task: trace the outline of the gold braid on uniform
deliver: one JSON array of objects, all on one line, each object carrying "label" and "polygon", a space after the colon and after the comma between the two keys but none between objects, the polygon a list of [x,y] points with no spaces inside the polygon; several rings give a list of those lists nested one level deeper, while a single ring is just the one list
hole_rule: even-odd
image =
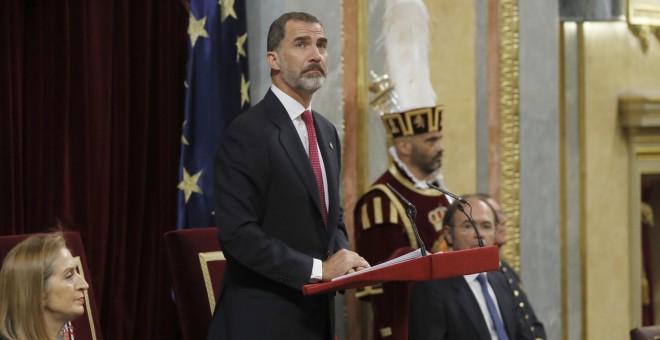
[{"label": "gold braid on uniform", "polygon": [[526,328],[530,330],[535,340],[544,340],[536,334],[536,330],[534,326],[530,323],[530,316],[531,312],[529,302],[525,303],[522,298],[526,294],[523,289],[522,285],[518,285],[518,280],[514,276],[510,269],[503,265],[500,260],[500,272],[503,273],[512,292],[514,296],[515,305],[520,309],[521,315],[523,319],[522,321]]},{"label": "gold braid on uniform", "polygon": [[[410,221],[406,218],[401,218],[398,216],[406,216],[405,209],[399,200],[385,184],[378,184],[371,187],[370,191],[375,190],[379,190],[388,196],[390,203],[390,211],[389,222],[395,224],[400,220],[403,225],[405,231],[411,248],[417,249],[419,246]],[[378,221],[382,223],[384,216],[382,216],[382,208],[380,204],[375,204],[381,202],[381,200],[375,197],[374,202],[374,214],[375,218],[374,225],[379,224]],[[362,206],[361,214],[363,229],[367,230],[372,226],[367,209],[367,204]]]},{"label": "gold braid on uniform", "polygon": [[[379,184],[371,187],[370,190],[380,190],[388,196],[390,203],[388,221],[393,224],[398,224],[400,219],[412,248],[417,248],[418,244],[410,221],[404,218],[399,218],[399,214],[405,216],[405,209],[401,203],[386,185]],[[355,293],[356,298],[361,299],[367,298],[370,296],[383,294],[383,289],[381,285],[375,285],[373,286],[367,286],[360,289]],[[382,205],[382,201],[380,197],[375,197],[373,201],[374,217],[373,225],[383,224],[384,219]],[[361,210],[362,228],[366,230],[372,227],[372,222],[369,217],[368,208],[368,204],[363,204]]]},{"label": "gold braid on uniform", "polygon": [[377,285],[370,286],[366,286],[358,289],[355,295],[356,298],[360,299],[367,298],[373,295],[378,295],[383,294],[383,289],[381,284],[377,284]]}]

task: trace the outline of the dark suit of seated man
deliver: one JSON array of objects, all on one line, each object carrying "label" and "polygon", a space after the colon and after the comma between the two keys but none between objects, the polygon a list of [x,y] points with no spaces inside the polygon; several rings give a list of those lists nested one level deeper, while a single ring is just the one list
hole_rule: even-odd
[{"label": "dark suit of seated man", "polygon": [[[413,286],[410,303],[409,324],[409,336],[410,340],[421,339],[458,339],[462,340],[481,339],[527,339],[546,338],[543,326],[532,313],[531,317],[535,326],[535,335],[521,322],[519,309],[514,294],[508,284],[507,279],[501,271],[496,271],[440,280],[416,282]],[[446,213],[443,223],[447,229],[445,237],[454,250],[470,249],[479,246],[476,234],[466,217],[458,211],[457,206],[460,202],[455,201]],[[465,198],[472,207],[471,214],[483,238],[484,246],[493,245],[496,225],[493,210],[481,199],[475,196]],[[470,208],[466,207],[466,212],[470,213]]]}]

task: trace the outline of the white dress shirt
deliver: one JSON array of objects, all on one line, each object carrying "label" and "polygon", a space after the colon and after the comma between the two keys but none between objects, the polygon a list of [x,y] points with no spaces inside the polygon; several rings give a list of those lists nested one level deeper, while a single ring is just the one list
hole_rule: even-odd
[{"label": "white dress shirt", "polygon": [[[302,113],[307,110],[311,110],[311,106],[306,108],[298,102],[273,84],[271,90],[283,105],[292,121],[304,147],[309,157],[309,139],[307,129],[302,117]],[[329,212],[329,204],[327,180],[324,163],[320,150],[317,137],[317,151],[319,158],[323,181],[326,208]],[[310,278],[310,282],[319,282],[322,278],[322,261],[319,259],[314,259],[312,271]]]},{"label": "white dress shirt", "polygon": [[[478,273],[476,274],[464,275],[464,278],[470,287],[474,296],[478,303],[482,314],[485,320],[492,339],[495,340],[499,340],[492,320],[479,282],[477,279]],[[486,279],[488,291],[489,292],[497,310],[497,312],[503,321],[499,307],[498,303],[497,298],[489,282]],[[487,273],[483,273],[487,277]]]}]

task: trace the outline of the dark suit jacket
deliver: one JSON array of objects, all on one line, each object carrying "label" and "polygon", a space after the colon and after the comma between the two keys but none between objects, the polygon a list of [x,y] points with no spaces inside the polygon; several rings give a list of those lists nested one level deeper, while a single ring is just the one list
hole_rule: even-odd
[{"label": "dark suit jacket", "polygon": [[[476,299],[465,279],[460,277],[441,280],[416,282],[413,286],[410,303],[409,324],[409,339],[456,339],[464,340],[491,339],[487,324]],[[498,304],[507,333],[510,339],[533,339],[528,330],[523,329],[518,319],[517,305],[512,292],[507,283],[506,278],[500,271],[487,273],[488,280],[496,295]]]},{"label": "dark suit jacket", "polygon": [[326,294],[308,297],[303,296],[301,287],[309,282],[314,257],[324,261],[339,249],[349,247],[342,217],[339,196],[339,184],[341,151],[339,138],[333,125],[317,112],[313,112],[318,143],[324,163],[328,187],[328,227],[324,226],[316,179],[311,164],[293,124],[284,107],[270,89],[264,99],[252,108],[238,116],[225,133],[218,152],[215,171],[216,215],[219,239],[227,261],[227,267],[208,339],[327,339],[331,337],[333,326],[333,296]]}]

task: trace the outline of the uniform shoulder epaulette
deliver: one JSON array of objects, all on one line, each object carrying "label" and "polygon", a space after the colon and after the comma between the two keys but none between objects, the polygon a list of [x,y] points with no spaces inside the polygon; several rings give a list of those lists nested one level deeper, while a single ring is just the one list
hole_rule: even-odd
[{"label": "uniform shoulder epaulette", "polygon": [[359,221],[355,221],[364,231],[378,225],[387,224],[403,225],[412,248],[417,248],[417,241],[413,231],[411,222],[406,216],[405,209],[403,205],[391,190],[385,185],[381,184],[377,184],[372,186],[368,192],[362,197],[358,203],[359,215]]}]

